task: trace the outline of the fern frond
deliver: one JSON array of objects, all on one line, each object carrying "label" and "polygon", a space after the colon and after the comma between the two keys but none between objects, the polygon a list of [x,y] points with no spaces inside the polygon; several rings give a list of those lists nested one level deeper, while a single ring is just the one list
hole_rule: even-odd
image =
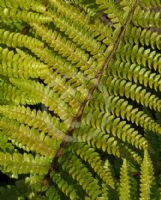
[{"label": "fern frond", "polygon": [[53,184],[52,186],[50,186],[47,190],[45,194],[48,199],[51,200],[61,200],[61,197],[58,191],[58,189],[54,188]]},{"label": "fern frond", "polygon": [[[42,63],[32,59],[28,56],[21,56],[18,54],[16,54],[12,51],[10,51],[6,48],[4,48],[0,53],[0,57],[2,57],[2,59],[0,65],[0,74],[1,74],[5,76],[17,78],[27,78],[31,77],[32,78],[36,78],[40,77],[45,74],[49,74],[48,66]],[[14,72],[16,71],[17,73]]]},{"label": "fern frond", "polygon": [[6,187],[2,187],[1,185],[0,190],[0,198],[4,200],[6,200],[10,199],[15,200],[19,199],[24,200],[24,198],[28,197],[31,192],[31,190],[25,182],[24,180],[17,180],[15,184],[16,185],[7,185]]},{"label": "fern frond", "polygon": [[[67,57],[67,61],[68,60],[74,63],[78,63],[81,65],[87,63],[89,56],[89,55],[82,50],[78,49],[75,45],[75,44],[71,42],[71,41],[64,37],[62,37],[60,33],[55,31],[52,31],[52,29],[48,29],[44,26],[40,26],[34,23],[30,25],[35,29],[35,30],[37,34],[41,36],[43,40],[47,42],[50,46],[60,53],[63,57]],[[72,54],[74,55],[71,55]]]},{"label": "fern frond", "polygon": [[23,10],[28,11],[30,10],[38,12],[43,13],[46,11],[46,7],[44,5],[37,1],[33,0],[26,0],[28,1],[22,0],[15,0],[14,2],[11,0],[5,1],[7,0],[2,0],[1,3],[1,7],[4,8],[17,8],[15,9],[19,8]]},{"label": "fern frond", "polygon": [[[96,179],[92,176],[91,172],[89,172],[87,167],[83,164],[79,158],[72,154],[67,153],[63,155],[66,157],[63,157],[59,158],[59,163],[62,167],[63,171],[64,170],[71,175],[74,180],[76,180],[89,196],[92,200],[95,200],[100,194],[101,196],[101,190]],[[68,158],[69,160],[65,159]],[[67,161],[71,160],[70,161],[70,162]]]},{"label": "fern frond", "polygon": [[131,200],[132,198],[132,194],[131,189],[132,191],[130,180],[130,174],[129,165],[126,159],[124,159],[123,162],[120,172],[120,188],[119,186],[120,191],[120,195],[119,200]]},{"label": "fern frond", "polygon": [[[0,133],[0,180],[3,175],[8,176],[6,182],[0,181],[0,199],[3,192],[5,196],[8,192],[13,194],[13,199],[46,200],[66,199],[105,200],[135,200],[152,199],[159,200],[161,186],[160,182],[161,144],[161,101],[160,97],[161,87],[161,36],[160,32],[161,18],[161,2],[156,0],[52,0],[0,0]],[[15,192],[19,185],[4,189],[8,184],[17,182],[13,179],[23,179],[22,187],[26,184],[26,190]]]},{"label": "fern frond", "polygon": [[86,74],[90,76],[90,78],[94,78],[95,76],[98,72],[99,71],[102,64],[102,60],[101,59],[101,63],[97,63],[95,59],[93,57],[89,57],[89,54],[82,50],[76,47],[75,43],[71,42],[71,40],[67,40],[66,38],[61,36],[61,34],[55,31],[50,30],[43,26],[39,26],[36,24],[32,24],[31,26],[35,29],[37,34],[41,36],[43,40],[47,42],[56,52],[57,50],[60,55],[65,58],[73,64],[75,64],[83,71],[85,71],[85,75]]},{"label": "fern frond", "polygon": [[73,109],[73,111],[76,110],[78,110],[80,105],[86,97],[87,94],[85,93],[81,94],[77,89],[77,85],[75,86],[74,84],[70,84],[70,81],[66,81],[64,77],[63,79],[58,73],[54,73],[49,71],[47,72],[49,73],[41,75],[41,78],[44,79],[44,83],[48,85],[48,86],[52,88],[52,91],[58,94],[60,94],[61,99],[65,100],[64,101],[64,102],[68,102],[69,104]]},{"label": "fern frond", "polygon": [[[34,173],[29,175],[30,176],[26,176],[25,179],[26,184],[30,185],[32,189],[33,193],[33,197],[37,194],[35,193],[41,192],[45,192],[47,189],[47,185],[45,185],[44,175],[48,174],[47,173],[47,172],[43,174],[38,174]],[[49,159],[48,162],[48,168],[50,164],[50,163]]]},{"label": "fern frond", "polygon": [[139,45],[140,43],[143,47],[144,46],[150,47],[149,46],[153,49],[157,48],[158,49],[160,50],[161,48],[161,38],[160,34],[156,31],[155,31],[148,29],[144,29],[140,27],[134,26],[133,27],[130,23],[127,27],[126,31],[124,35],[124,39],[126,43],[135,44]]},{"label": "fern frond", "polygon": [[114,95],[113,94],[118,96],[125,97],[128,99],[130,99],[137,102],[137,103],[154,110],[156,111],[160,111],[161,109],[160,102],[161,104],[159,97],[158,97],[154,94],[150,92],[147,88],[143,88],[142,86],[138,85],[124,79],[115,78],[111,76],[109,76],[106,80],[107,89],[110,95]]},{"label": "fern frond", "polygon": [[51,174],[50,172],[50,177],[51,177],[53,181],[62,192],[68,197],[70,198],[68,199],[75,200],[79,199],[79,198],[73,186],[68,184],[68,182],[62,178],[60,173],[52,172]]},{"label": "fern frond", "polygon": [[84,27],[74,24],[73,21],[72,21],[68,19],[64,16],[59,13],[54,12],[54,13],[48,15],[51,16],[53,19],[54,25],[55,25],[71,39],[76,43],[81,46],[81,48],[86,50],[90,52],[93,56],[97,57],[99,54],[99,57],[103,56],[103,51],[104,51],[106,47],[99,42],[90,35],[88,31],[87,33],[85,29],[84,28]]},{"label": "fern frond", "polygon": [[[10,32],[12,31],[6,30],[1,28],[0,31],[0,43],[8,46],[9,47],[25,47],[29,49],[36,48],[36,47],[39,48],[37,47],[43,48],[44,46],[43,42],[42,42],[39,40],[30,36],[24,35],[20,33],[14,32]],[[0,50],[3,54],[4,56],[7,55],[7,52],[1,48],[0,49]]]},{"label": "fern frond", "polygon": [[115,59],[117,60],[111,60],[111,61],[108,68],[107,75],[111,75],[115,77],[123,78],[127,80],[132,81],[137,84],[144,85],[142,86],[149,87],[157,91],[161,91],[161,86],[160,88],[161,82],[161,75],[153,72],[145,67],[137,65],[138,64],[132,64],[129,62],[120,62],[122,61]]},{"label": "fern frond", "polygon": [[117,24],[122,24],[126,21],[123,20],[125,20],[123,15],[124,15],[123,11],[119,8],[116,2],[116,1],[111,0],[113,1],[107,0],[109,1],[101,0],[96,0],[96,3],[99,5],[100,9],[104,10],[104,11],[115,26],[117,26]]},{"label": "fern frond", "polygon": [[[84,76],[84,80],[85,80],[85,76],[83,74],[79,73],[78,72],[76,76],[76,70],[73,69],[74,73],[72,78],[72,74],[68,75],[69,71],[67,72],[67,76],[65,76],[64,77],[65,73],[63,73],[63,78],[59,71],[53,72],[53,70],[47,68],[49,68],[49,67],[40,62],[37,62],[37,60],[30,56],[30,57],[19,49],[16,49],[19,54],[24,58],[29,59],[31,66],[34,65],[38,65],[37,69],[32,70],[32,68],[31,67],[31,72],[28,70],[31,74],[31,78],[35,73],[35,76],[39,76],[42,80],[43,78],[44,83],[53,88],[52,89],[52,90],[60,94],[62,99],[70,104],[70,106],[74,109],[78,109],[78,108],[87,95],[88,90],[87,90],[85,86],[85,82],[82,83],[82,76]],[[51,65],[51,62],[56,65],[54,68],[57,66],[62,65],[64,64],[63,60],[58,56],[56,55],[55,59],[54,59],[52,54],[52,60],[49,60],[49,64]],[[41,51],[41,56],[43,53],[45,58],[50,59],[51,53],[50,51],[45,51],[45,55],[43,51],[45,50]],[[60,72],[63,67],[63,71],[64,71],[68,70],[66,69],[62,66],[60,70]],[[65,61],[65,66],[66,66],[71,69],[69,63],[69,67]],[[40,55],[40,49],[38,54]],[[70,79],[67,82],[66,79]],[[60,62],[55,62],[58,60]],[[79,80],[81,80],[81,84],[80,82]]]},{"label": "fern frond", "polygon": [[109,38],[111,38],[112,33],[112,29],[108,27],[104,26],[104,25],[100,20],[96,19],[95,19],[94,23],[91,23],[91,18],[83,12],[81,12],[77,9],[61,0],[59,1],[53,0],[49,0],[50,5],[52,6],[52,10],[56,10],[58,12],[62,15],[62,14],[72,21],[73,23],[77,24],[85,30],[85,32],[86,32],[90,33],[88,34],[94,37],[99,41],[103,41],[105,44],[109,42]]},{"label": "fern frond", "polygon": [[23,10],[23,11],[18,9],[10,8],[1,8],[0,6],[0,18],[3,23],[5,23],[5,21],[7,21],[11,23],[14,21],[17,22],[21,22],[34,23],[32,22],[41,23],[39,24],[44,23],[48,23],[52,21],[52,18],[48,17],[50,16],[45,16],[41,14],[33,12],[28,12]]},{"label": "fern frond", "polygon": [[102,197],[98,199],[102,200],[100,199],[102,198],[103,199],[110,200],[109,196],[110,196],[109,194],[109,190],[106,184],[102,184]]},{"label": "fern frond", "polygon": [[153,8],[154,7],[161,6],[161,2],[158,0],[147,0],[149,1],[145,0],[143,0],[138,3],[143,7]]},{"label": "fern frond", "polygon": [[91,115],[87,115],[87,117],[84,117],[82,121],[82,126],[90,126],[94,128],[100,129],[102,131],[106,131],[107,133],[108,134],[118,138],[125,142],[127,142],[133,145],[135,145],[136,148],[141,148],[139,149],[146,148],[147,146],[147,142],[144,137],[140,134],[139,134],[137,130],[135,129],[129,124],[125,121],[124,121],[119,118],[117,118],[113,115],[108,112],[110,111],[104,112],[100,112],[100,111],[97,106],[97,103],[95,106],[91,105],[92,109],[90,109],[90,106],[87,112],[88,113],[93,113],[91,117]]},{"label": "fern frond", "polygon": [[122,148],[122,154],[125,155],[121,157],[124,158],[125,158],[129,161],[131,162],[129,163],[134,163],[138,165],[139,164],[140,165],[142,161],[142,156],[139,154],[141,153],[139,153],[126,145],[126,146],[123,144],[121,145],[126,147]]},{"label": "fern frond", "polygon": [[139,125],[142,127],[147,131],[148,130],[155,132],[153,133],[161,134],[161,128],[160,124],[155,122],[155,120],[144,111],[140,110],[139,108],[135,107],[130,103],[126,100],[117,96],[109,95],[107,96],[109,105],[106,108],[107,112],[110,109],[112,113],[118,117],[120,117],[129,121],[136,124],[138,127]]},{"label": "fern frond", "polygon": [[161,19],[160,21],[161,16],[160,12],[155,12],[150,10],[150,9],[146,11],[146,10],[143,9],[139,6],[137,6],[134,12],[133,18],[132,19],[132,23],[133,21],[134,25],[144,27],[142,28],[146,28],[150,26],[149,25],[152,27],[160,27],[161,23]]},{"label": "fern frond", "polygon": [[[82,129],[76,130],[73,134],[74,138],[76,138],[76,141],[81,142],[87,142],[88,145],[94,147],[92,148],[97,148],[102,150],[103,152],[107,152],[108,154],[112,154],[118,157],[120,157],[120,145],[119,145],[117,140],[113,137],[111,137],[108,135],[104,133],[99,130],[86,126],[86,129],[84,126]],[[82,132],[83,129],[83,134]]]},{"label": "fern frond", "polygon": [[35,99],[33,95],[31,95],[29,96],[24,90],[22,93],[22,91],[12,85],[12,84],[2,81],[0,83],[1,94],[0,95],[0,101],[4,103],[2,104],[12,104],[10,103],[18,105],[19,104],[23,105],[25,104],[34,105],[39,102],[36,97]]},{"label": "fern frond", "polygon": [[[138,45],[133,45],[135,46],[128,44],[123,45],[125,46],[120,46],[120,50],[119,51],[116,55],[116,58],[119,60],[125,61],[133,63],[140,65],[142,65],[144,67],[148,67],[148,68],[159,72],[160,74],[161,70],[160,59],[161,54],[156,52],[157,51],[153,51],[150,49],[149,48],[145,50],[145,48],[141,46],[141,47]],[[126,53],[126,54],[123,53],[127,52]]]},{"label": "fern frond", "polygon": [[[48,50],[50,49],[44,48],[43,49],[37,48],[32,48],[32,52],[42,61],[46,63],[50,68],[51,69],[56,70],[57,73],[63,74],[64,78],[70,79],[70,80],[66,82],[75,82],[75,83],[80,86],[76,88],[83,94],[86,96],[87,94],[88,89],[92,86],[90,86],[90,81],[86,75],[82,72],[77,69],[77,66],[73,65],[69,62],[68,62],[63,58],[57,54],[53,51]],[[23,52],[18,50],[18,51],[21,55]],[[47,74],[46,75],[47,77]]]},{"label": "fern frond", "polygon": [[8,139],[8,138],[3,131],[0,131],[0,149],[2,152],[6,152],[11,153],[14,151],[14,147],[12,143],[11,144],[9,140]]},{"label": "fern frond", "polygon": [[89,147],[87,144],[81,143],[73,143],[68,146],[68,149],[77,155],[82,159],[89,163],[90,165],[93,169],[104,182],[112,188],[114,189],[116,186],[116,179],[113,175],[112,168],[110,163],[107,159],[105,162],[101,159],[100,155],[96,152],[94,148]]},{"label": "fern frond", "polygon": [[0,165],[3,172],[7,173],[11,173],[11,176],[13,173],[13,177],[15,177],[20,174],[29,174],[27,173],[34,174],[38,174],[42,175],[46,174],[48,170],[49,160],[47,158],[37,155],[34,157],[33,155],[24,153],[25,154],[15,153],[12,154],[0,152]]},{"label": "fern frond", "polygon": [[78,129],[73,132],[73,140],[79,142],[84,142],[88,144],[90,146],[97,149],[102,150],[102,151],[115,156],[119,158],[127,158],[131,160],[131,162],[135,162],[140,163],[140,162],[142,159],[140,155],[138,155],[138,153],[134,151],[130,148],[124,147],[126,145],[116,138],[110,136],[104,132],[100,131],[99,129],[95,129],[88,126],[86,126]]},{"label": "fern frond", "polygon": [[[44,85],[38,82],[30,80],[26,80],[10,78],[10,81],[15,85],[21,90],[25,90],[28,94],[29,95],[33,94],[32,95],[39,100],[39,103],[43,103],[45,106],[49,107],[49,110],[53,111],[61,117],[62,119],[70,121],[73,115],[73,111],[64,101],[59,98],[58,94],[53,92],[48,86],[44,86]],[[54,102],[53,100],[54,98]]]},{"label": "fern frond", "polygon": [[[10,120],[4,117],[1,117],[0,122],[1,129],[2,129],[6,136],[7,135],[12,142],[13,140],[13,143],[19,143],[23,145],[20,145],[21,147],[27,151],[35,151],[40,154],[49,156],[50,157],[53,155],[54,151],[54,146],[53,141],[52,139],[51,139],[43,133],[39,133],[36,129],[31,129],[27,126],[20,124],[13,120]],[[57,146],[56,146],[55,148],[57,148]],[[17,142],[14,142],[15,141]]]},{"label": "fern frond", "polygon": [[87,13],[90,17],[98,17],[100,15],[101,11],[96,4],[95,1],[91,0],[93,1],[89,0],[91,1],[77,0],[66,0],[77,8],[81,10],[82,8],[86,14]]},{"label": "fern frond", "polygon": [[141,191],[140,198],[138,199],[142,200],[147,199],[145,200],[150,200],[151,198],[151,190],[154,179],[153,165],[149,155],[147,151],[147,149],[144,153],[144,157],[143,161],[141,165],[141,169],[140,184],[140,193]]},{"label": "fern frond", "polygon": [[36,110],[32,110],[28,107],[21,106],[7,105],[2,105],[4,106],[0,106],[0,113],[6,117],[10,119],[14,119],[21,123],[26,124],[31,127],[38,129],[44,133],[46,133],[50,136],[54,138],[64,139],[63,138],[65,133],[69,127],[69,125],[68,124],[60,123],[60,122],[59,118],[52,116],[48,113],[45,111]]}]

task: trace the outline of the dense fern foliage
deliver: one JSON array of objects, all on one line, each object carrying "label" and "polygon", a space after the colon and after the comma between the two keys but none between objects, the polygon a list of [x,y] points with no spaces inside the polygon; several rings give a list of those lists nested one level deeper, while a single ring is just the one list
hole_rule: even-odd
[{"label": "dense fern foliage", "polygon": [[157,200],[161,200],[161,72],[161,0],[155,0],[13,0],[0,0],[0,134],[0,163],[1,177],[6,176],[6,181],[0,180],[0,199],[7,200],[68,200]]}]

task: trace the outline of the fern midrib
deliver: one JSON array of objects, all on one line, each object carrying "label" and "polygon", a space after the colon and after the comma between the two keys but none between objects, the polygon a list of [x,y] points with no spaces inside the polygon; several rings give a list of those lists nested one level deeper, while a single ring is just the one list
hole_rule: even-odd
[{"label": "fern midrib", "polygon": [[71,122],[71,123],[68,130],[65,135],[64,138],[61,143],[59,149],[58,149],[55,157],[52,163],[52,166],[55,165],[56,160],[62,155],[62,153],[61,149],[64,145],[69,143],[68,137],[72,134],[75,129],[76,125],[76,123],[80,121],[83,114],[84,109],[86,105],[90,100],[91,99],[94,92],[98,87],[104,72],[108,67],[108,65],[115,54],[123,37],[126,30],[127,25],[131,22],[133,14],[137,5],[137,2],[139,1],[136,1],[134,6],[133,7],[129,12],[127,19],[129,19],[125,22],[124,26],[122,26],[119,34],[116,40],[112,50],[111,51],[108,57],[107,57],[102,65],[102,66],[99,73],[95,76],[96,81],[94,85],[92,86],[87,95],[87,96],[83,102],[80,106],[76,115]]}]

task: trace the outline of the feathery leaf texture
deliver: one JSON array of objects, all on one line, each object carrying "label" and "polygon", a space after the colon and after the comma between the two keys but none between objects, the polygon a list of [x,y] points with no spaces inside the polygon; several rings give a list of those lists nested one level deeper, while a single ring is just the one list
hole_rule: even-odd
[{"label": "feathery leaf texture", "polygon": [[[160,29],[161,23],[161,0],[155,0],[30,0],[0,0],[0,7],[0,153],[0,167],[1,171],[0,178],[0,199],[59,200],[69,199],[74,200],[136,200],[161,199],[161,147],[161,94],[161,33]],[[7,180],[3,182],[1,176],[6,176]]]}]

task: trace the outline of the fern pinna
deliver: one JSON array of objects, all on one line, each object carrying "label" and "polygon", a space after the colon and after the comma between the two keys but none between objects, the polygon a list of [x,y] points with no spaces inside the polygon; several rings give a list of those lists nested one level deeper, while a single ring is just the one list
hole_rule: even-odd
[{"label": "fern pinna", "polygon": [[161,108],[161,36],[160,32],[161,20],[161,4],[160,0],[49,0],[0,0],[0,139],[0,161],[1,177],[8,177],[0,183],[0,199],[13,200],[19,199],[48,200],[109,200],[142,200],[161,199]]}]

